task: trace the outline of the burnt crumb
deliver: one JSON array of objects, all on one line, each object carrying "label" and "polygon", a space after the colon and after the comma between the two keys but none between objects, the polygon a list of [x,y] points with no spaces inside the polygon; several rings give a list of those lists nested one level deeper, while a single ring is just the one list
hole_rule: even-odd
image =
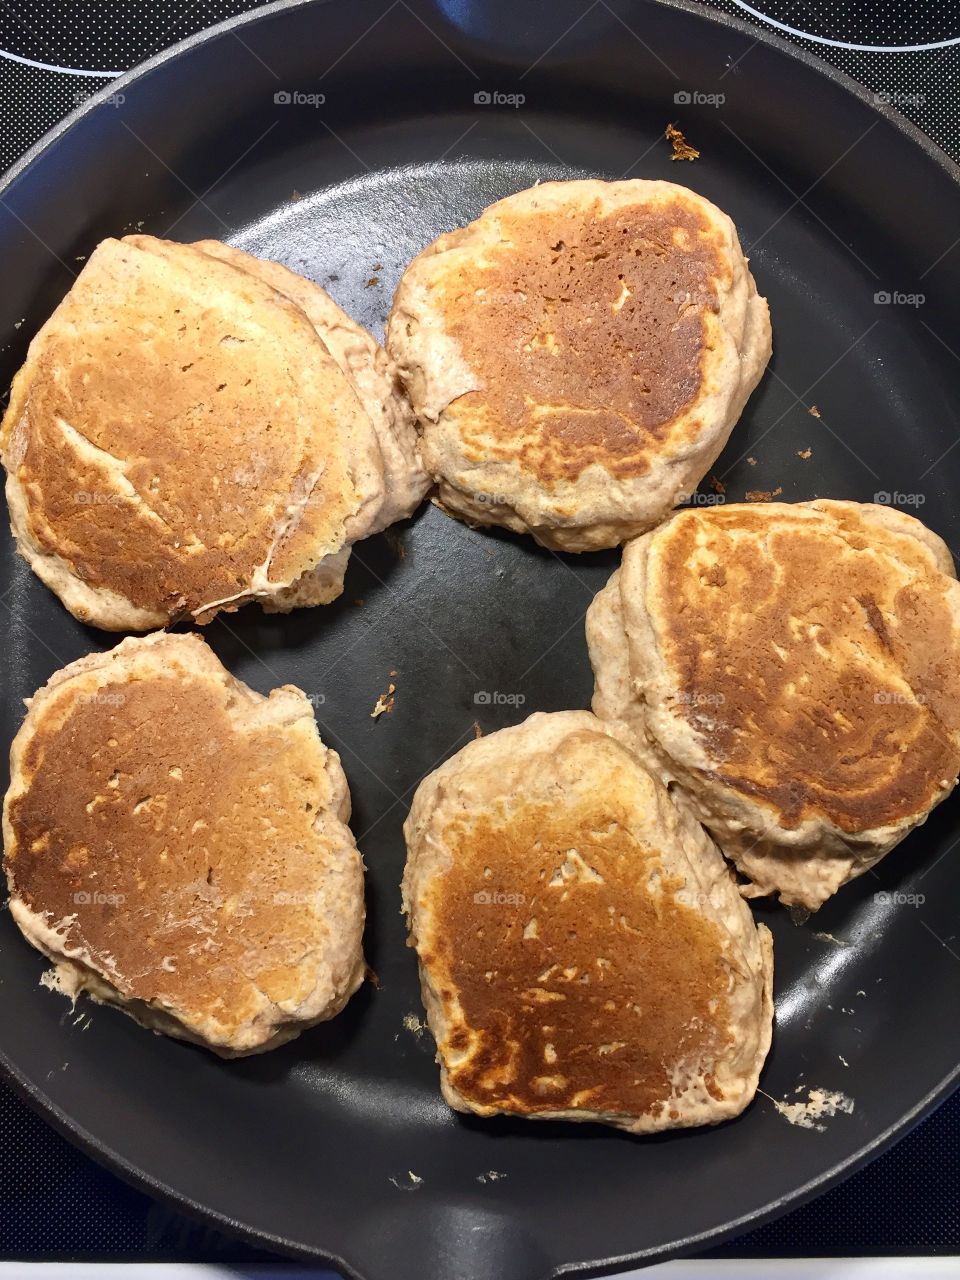
[{"label": "burnt crumb", "polygon": [[682,131],[674,123],[670,123],[666,126],[664,137],[670,142],[672,150],[671,161],[695,160],[700,157],[700,151],[688,143]]},{"label": "burnt crumb", "polygon": [[395,684],[390,682],[385,693],[378,696],[376,703],[370,714],[371,718],[377,719],[384,714],[391,714],[395,703],[395,696],[396,688]]}]

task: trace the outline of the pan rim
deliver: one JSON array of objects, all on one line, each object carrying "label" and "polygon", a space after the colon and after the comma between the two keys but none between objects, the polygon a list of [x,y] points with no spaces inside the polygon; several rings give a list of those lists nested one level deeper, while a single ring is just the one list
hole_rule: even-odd
[{"label": "pan rim", "polygon": [[[108,83],[53,126],[0,176],[0,199],[50,147],[64,136],[81,120],[114,95],[133,84],[167,62],[233,31],[283,12],[313,5],[331,7],[347,0],[273,0],[268,4],[233,16],[193,34],[144,60]],[[920,128],[889,104],[878,102],[864,85],[808,50],[774,32],[765,30],[725,12],[708,8],[694,0],[638,0],[642,4],[675,10],[754,39],[757,43],[791,57],[828,79],[893,125],[897,130],[923,150],[956,184],[960,187],[960,166]]]},{"label": "pan rim", "polygon": [[[735,1237],[807,1202],[851,1175],[909,1132],[960,1085],[959,1062],[908,1111],[847,1158],[797,1188],[730,1222],[659,1245],[612,1257],[557,1266],[551,1276],[607,1276],[630,1267],[676,1258]],[[299,1244],[267,1230],[250,1227],[219,1210],[208,1208],[137,1166],[77,1122],[16,1067],[0,1049],[0,1070],[16,1095],[78,1149],[137,1189],[198,1219],[222,1227],[241,1240],[299,1259],[333,1267],[351,1280],[366,1280],[346,1258],[333,1252]],[[878,102],[865,86],[802,46],[726,12],[710,9],[694,0],[639,0],[644,6],[653,4],[686,14],[753,40],[755,44],[785,55],[825,78],[882,118],[917,147],[960,189],[960,167],[926,133],[887,103]],[[312,6],[331,8],[345,0],[275,0],[267,5],[229,17],[166,48],[113,79],[55,125],[0,176],[0,203],[22,176],[81,121],[118,92],[124,91],[163,65],[235,31],[279,14]]]}]

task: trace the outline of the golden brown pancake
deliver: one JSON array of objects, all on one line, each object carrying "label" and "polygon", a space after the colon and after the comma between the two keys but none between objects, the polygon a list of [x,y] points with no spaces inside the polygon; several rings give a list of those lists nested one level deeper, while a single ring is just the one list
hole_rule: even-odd
[{"label": "golden brown pancake", "polygon": [[39,575],[79,619],[110,629],[148,630],[187,614],[202,621],[255,597],[282,609],[299,602],[295,589],[308,574],[311,604],[339,595],[349,546],[375,527],[384,501],[384,469],[376,432],[354,389],[301,309],[268,284],[193,247],[141,236],[102,242],[35,341],[15,381],[0,435],[12,524],[19,548]]},{"label": "golden brown pancake", "polygon": [[289,685],[264,697],[232,678],[198,636],[155,634],[79,660],[56,673],[35,696],[11,750],[11,783],[4,806],[4,858],[12,916],[30,942],[55,962],[53,984],[74,997],[81,991],[119,1007],[147,1026],[233,1056],[269,1049],[338,1012],[362,980],[363,875],[360,857],[348,827],[349,793],[337,754],[322,745],[307,697]]},{"label": "golden brown pancake", "polygon": [[597,682],[596,714],[629,724],[636,748],[664,780],[680,784],[718,843],[752,882],[749,894],[778,892],[784,902],[814,909],[847,881],[870,867],[915,827],[955,786],[960,765],[960,590],[946,545],[918,521],[883,506],[820,500],[801,504],[740,505],[684,511],[625,549],[622,569],[592,607],[587,630]]},{"label": "golden brown pancake", "polygon": [[454,1108],[479,1114],[596,1120],[635,1132],[714,1122],[739,1113],[753,1096],[772,1030],[770,935],[756,927],[721,856],[703,831],[596,718],[585,712],[542,714],[470,744],[420,784],[405,828],[408,850],[403,899],[418,956],[428,1022],[437,1042],[443,1095]]},{"label": "golden brown pancake", "polygon": [[698,483],[722,447],[770,356],[770,328],[766,302],[759,298],[730,218],[692,191],[663,181],[546,183],[491,205],[477,221],[434,242],[410,264],[396,293],[386,341],[422,423],[424,462],[437,480],[441,505],[472,524],[498,524],[530,533],[545,545],[576,551],[612,546],[654,524]]}]

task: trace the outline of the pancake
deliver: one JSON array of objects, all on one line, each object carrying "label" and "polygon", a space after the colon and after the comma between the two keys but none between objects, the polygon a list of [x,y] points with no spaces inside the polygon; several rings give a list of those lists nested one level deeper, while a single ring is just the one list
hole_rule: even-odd
[{"label": "pancake", "polygon": [[371,532],[378,532],[413,513],[432,484],[421,463],[415,416],[395,368],[383,348],[318,285],[275,262],[255,257],[216,241],[200,241],[195,247],[240,269],[249,272],[296,304],[305,314],[355,392],[376,431],[383,461],[385,493],[382,508]]},{"label": "pancake", "polygon": [[772,950],[769,932],[754,922],[723,859],[703,830],[594,715],[577,711],[533,715],[522,724],[472,742],[420,783],[405,828],[408,854],[403,891],[412,944],[417,949],[428,1024],[437,1042],[443,1096],[459,1111],[605,1123],[636,1133],[717,1122],[740,1113],[753,1097],[772,1032]]},{"label": "pancake", "polygon": [[230,676],[199,636],[157,633],[81,659],[60,670],[28,703],[28,714],[11,748],[11,784],[4,804],[3,833],[11,915],[28,941],[54,962],[44,984],[120,1008],[146,1027],[206,1046],[225,1058],[268,1050],[338,1012],[362,981],[363,866],[347,823],[351,802],[338,756],[321,743],[309,701],[289,685],[263,697]]},{"label": "pancake", "polygon": [[12,526],[21,553],[78,619],[109,629],[147,630],[189,615],[202,622],[255,598],[280,609],[330,600],[340,593],[350,545],[377,527],[386,503],[384,468],[377,433],[355,390],[301,309],[262,280],[191,246],[140,236],[102,242],[31,346],[15,382],[0,434]]},{"label": "pancake", "polygon": [[613,546],[651,527],[696,487],[722,448],[771,355],[768,304],[759,297],[730,217],[687,188],[664,182],[587,180],[543,184],[496,202],[469,226],[440,237],[412,261],[397,288],[386,340],[421,423],[423,463],[436,481],[438,504],[470,524],[506,526],[557,550],[584,551]]},{"label": "pancake", "polygon": [[625,548],[621,569],[592,605],[586,631],[597,682],[594,709],[603,719],[628,727],[634,748],[663,781],[679,786],[720,847],[750,881],[747,896],[776,893],[784,903],[814,910],[845,883],[869,869],[912,830],[954,789],[960,767],[960,589],[946,544],[915,519],[883,506],[823,500],[798,504],[737,505],[684,511]]}]

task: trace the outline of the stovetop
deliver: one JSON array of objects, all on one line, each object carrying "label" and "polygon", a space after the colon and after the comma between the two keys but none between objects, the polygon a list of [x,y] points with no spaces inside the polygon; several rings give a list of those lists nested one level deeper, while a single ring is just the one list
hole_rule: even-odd
[{"label": "stovetop", "polygon": [[[125,1185],[70,1146],[0,1083],[0,1259],[80,1258],[145,1261],[175,1259],[238,1264],[273,1261],[272,1256],[192,1221]],[[263,4],[260,0],[72,0],[0,0],[0,102],[3,106],[0,169],[5,168],[84,98],[147,56],[204,27]],[[708,1257],[779,1257],[890,1254],[960,1254],[960,1094],[955,1095],[899,1144],[848,1181],[778,1221],[709,1252]],[[953,158],[960,161],[960,0],[874,0],[869,4],[822,0],[706,0],[709,6],[779,33],[848,73],[910,118]],[[729,70],[732,76],[749,76],[749,52]]]}]

